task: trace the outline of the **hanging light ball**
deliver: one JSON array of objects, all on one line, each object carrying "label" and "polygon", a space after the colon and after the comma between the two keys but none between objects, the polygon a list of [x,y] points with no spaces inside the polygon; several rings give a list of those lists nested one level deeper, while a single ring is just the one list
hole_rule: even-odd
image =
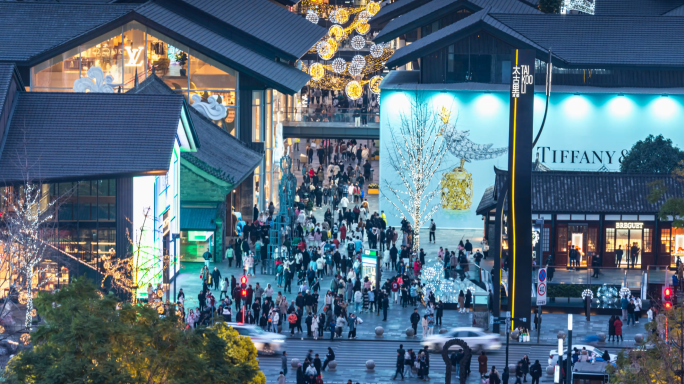
[{"label": "hanging light ball", "polygon": [[315,82],[321,79],[325,76],[325,69],[323,65],[319,63],[315,63],[310,66],[309,70],[309,74]]},{"label": "hanging light ball", "polygon": [[318,54],[322,59],[327,60],[331,59],[334,55],[335,53],[330,45],[327,41],[322,41],[317,44],[317,50]]},{"label": "hanging light ball", "polygon": [[352,66],[365,67],[366,63],[365,57],[361,55],[355,55],[352,60],[352,63],[351,61]]},{"label": "hanging light ball", "polygon": [[589,299],[593,299],[593,291],[590,289],[585,289],[582,293],[582,299],[589,297]]},{"label": "hanging light ball", "polygon": [[335,25],[331,26],[329,30],[328,35],[338,41],[340,41],[344,39],[346,35],[346,34],[343,28],[339,25],[335,24]]},{"label": "hanging light ball", "polygon": [[157,297],[161,298],[163,295],[164,291],[161,289],[157,289],[156,293]]},{"label": "hanging light ball", "polygon": [[359,99],[362,95],[363,91],[362,87],[359,82],[355,81],[351,81],[346,85],[345,90],[347,95],[350,99],[355,100]]},{"label": "hanging light ball", "polygon": [[157,311],[159,314],[163,314],[165,310],[163,306],[160,305],[157,309]]},{"label": "hanging light ball", "polygon": [[349,13],[346,8],[338,8],[335,12],[337,22],[335,23],[342,24],[346,23],[349,19]]},{"label": "hanging light ball", "polygon": [[360,50],[364,48],[366,44],[365,38],[361,36],[357,35],[358,36],[353,37],[351,41],[352,48],[356,50]]},{"label": "hanging light ball", "polygon": [[19,303],[23,305],[27,303],[28,301],[28,294],[25,292],[21,292],[18,298]]},{"label": "hanging light ball", "polygon": [[359,19],[365,19],[367,21],[372,15],[366,10],[362,11],[358,14]]},{"label": "hanging light ball", "polygon": [[380,76],[375,76],[370,79],[369,84],[368,82],[370,91],[374,94],[378,94],[380,93],[380,89],[379,87],[384,77]]},{"label": "hanging light ball", "polygon": [[337,41],[333,38],[328,38],[326,41],[330,47],[330,50],[333,54],[337,52],[339,45]]},{"label": "hanging light ball", "polygon": [[319,17],[316,13],[312,11],[308,11],[306,16],[306,20],[310,21],[311,23],[316,24],[319,22]]},{"label": "hanging light ball", "polygon": [[4,333],[5,332],[5,328],[2,326],[0,326],[0,333]]},{"label": "hanging light ball", "polygon": [[384,52],[384,48],[382,44],[373,44],[370,48],[370,53],[373,58],[377,58],[381,57]]},{"label": "hanging light ball", "polygon": [[359,19],[355,27],[356,32],[360,34],[361,35],[366,35],[370,30],[370,26],[367,21],[367,19],[361,19],[363,18]]},{"label": "hanging light ball", "polygon": [[344,59],[338,57],[334,60],[333,61],[331,66],[333,71],[339,74],[343,73],[348,65]]},{"label": "hanging light ball", "polygon": [[369,2],[366,8],[367,12],[372,16],[376,15],[379,11],[381,7],[380,6],[377,2],[373,1],[372,1],[370,2]]},{"label": "hanging light ball", "polygon": [[348,72],[353,76],[357,76],[361,75],[362,72],[364,67],[362,66],[356,65],[352,63],[348,66]]}]

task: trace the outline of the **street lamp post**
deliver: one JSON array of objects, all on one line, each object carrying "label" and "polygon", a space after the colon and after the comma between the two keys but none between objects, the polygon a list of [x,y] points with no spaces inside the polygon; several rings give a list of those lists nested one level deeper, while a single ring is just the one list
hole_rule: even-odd
[{"label": "street lamp post", "polygon": [[566,379],[566,383],[571,383],[572,371],[572,360],[571,356],[572,350],[572,339],[573,319],[573,315],[569,313],[568,318],[568,350],[566,359],[567,359]]}]

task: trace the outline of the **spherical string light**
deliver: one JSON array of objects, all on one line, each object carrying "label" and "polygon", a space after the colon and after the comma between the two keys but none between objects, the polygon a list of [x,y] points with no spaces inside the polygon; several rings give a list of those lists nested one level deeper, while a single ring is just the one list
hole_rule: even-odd
[{"label": "spherical string light", "polygon": [[373,16],[378,13],[381,7],[380,6],[377,2],[372,1],[370,2],[369,2],[366,8],[367,12],[372,16]]},{"label": "spherical string light", "polygon": [[330,47],[331,50],[333,54],[338,50],[339,45],[337,41],[333,38],[328,38],[326,41]]},{"label": "spherical string light", "polygon": [[367,34],[370,30],[370,26],[367,21],[367,19],[360,18],[356,24],[355,28],[356,32],[362,35],[363,35]]},{"label": "spherical string light", "polygon": [[362,66],[354,65],[353,63],[349,65],[348,70],[349,74],[353,76],[359,76],[362,72],[363,71],[363,67]]},{"label": "spherical string light", "polygon": [[335,24],[336,25],[331,26],[328,33],[330,37],[334,38],[335,40],[339,41],[343,40],[346,36],[346,34],[343,28],[339,25]]},{"label": "spherical string light", "polygon": [[313,80],[317,81],[321,79],[325,76],[325,69],[323,65],[319,63],[315,63],[310,66],[309,70],[309,74],[312,78]]},{"label": "spherical string light", "polygon": [[360,55],[355,55],[352,59],[352,60],[351,64],[354,66],[364,67],[366,65],[366,61],[364,56]]},{"label": "spherical string light", "polygon": [[312,11],[308,11],[306,16],[306,20],[307,20],[313,23],[313,24],[317,24],[319,20],[319,16],[314,12]]},{"label": "spherical string light", "polygon": [[353,37],[351,41],[351,46],[356,50],[360,50],[364,48],[366,44],[365,38],[357,35],[358,36]]},{"label": "spherical string light", "polygon": [[317,44],[317,51],[319,55],[322,59],[327,60],[333,57],[335,52],[331,49],[330,45],[326,41],[322,41]]},{"label": "spherical string light", "polygon": [[377,76],[372,77],[369,82],[369,89],[372,93],[377,94],[381,93],[380,92],[380,88],[379,87],[381,82],[382,82],[383,78],[384,77],[380,76],[375,75]]},{"label": "spherical string light", "polygon": [[359,12],[358,17],[361,19],[365,19],[367,21],[371,16],[371,14],[366,10]]},{"label": "spherical string light", "polygon": [[333,71],[339,74],[343,73],[348,65],[344,59],[338,57],[334,60],[333,61],[331,65]]},{"label": "spherical string light", "polygon": [[346,8],[339,8],[336,12],[336,18],[339,24],[343,24],[347,22],[349,19],[349,13]]},{"label": "spherical string light", "polygon": [[384,52],[384,48],[382,44],[373,44],[370,48],[370,53],[373,58],[377,58],[381,57]]},{"label": "spherical string light", "polygon": [[345,88],[346,93],[349,98],[353,100],[357,100],[362,96],[363,90],[361,85],[356,81],[350,81]]}]

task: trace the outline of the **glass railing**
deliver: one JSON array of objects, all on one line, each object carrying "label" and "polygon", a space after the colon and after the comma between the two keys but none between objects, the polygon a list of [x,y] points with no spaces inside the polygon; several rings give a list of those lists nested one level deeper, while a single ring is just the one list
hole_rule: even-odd
[{"label": "glass railing", "polygon": [[282,110],[278,112],[278,118],[286,124],[289,123],[338,123],[349,124],[350,126],[377,125],[379,124],[379,112],[364,112],[360,109],[348,108],[326,107],[323,106],[315,108],[311,107]]}]

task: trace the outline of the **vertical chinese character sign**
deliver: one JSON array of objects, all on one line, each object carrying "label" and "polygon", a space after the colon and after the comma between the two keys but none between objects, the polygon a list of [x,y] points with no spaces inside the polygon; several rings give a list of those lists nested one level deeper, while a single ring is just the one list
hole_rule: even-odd
[{"label": "vertical chinese character sign", "polygon": [[[515,319],[511,326],[523,326],[529,328],[529,322],[531,309],[532,263],[532,251],[531,186],[533,127],[535,51],[531,50],[514,50],[512,56],[510,106],[508,175],[509,189],[509,217],[508,224],[510,265],[512,269],[509,274],[509,287],[511,316]],[[525,321],[516,320],[525,318]]]}]

